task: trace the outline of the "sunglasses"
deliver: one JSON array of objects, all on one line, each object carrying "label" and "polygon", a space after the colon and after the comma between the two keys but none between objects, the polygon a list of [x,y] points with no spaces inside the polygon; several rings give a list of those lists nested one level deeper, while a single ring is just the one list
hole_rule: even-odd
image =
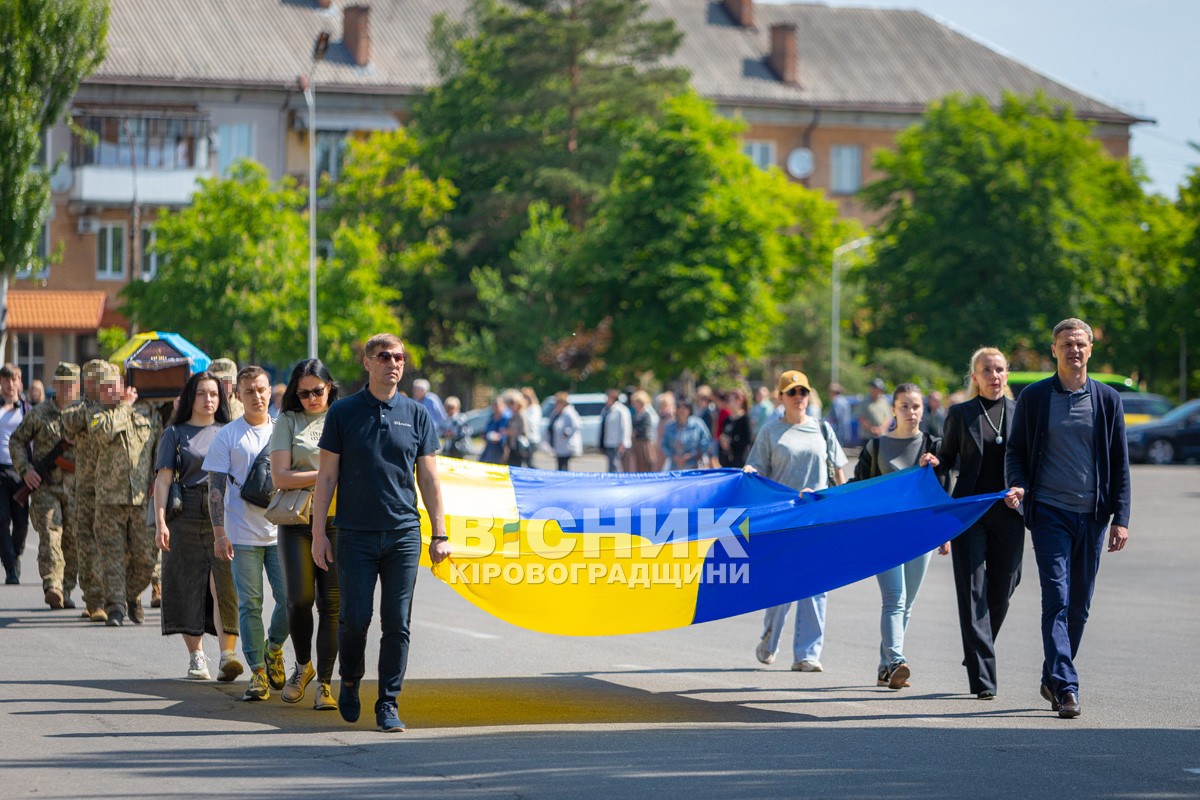
[{"label": "sunglasses", "polygon": [[394,362],[398,364],[403,364],[406,360],[406,354],[402,352],[381,351],[372,356],[381,363],[385,363]]},{"label": "sunglasses", "polygon": [[297,390],[297,397],[301,400],[306,400],[312,398],[317,398],[323,395],[326,391],[327,387],[325,384],[320,387],[308,390]]},{"label": "sunglasses", "polygon": [[784,394],[789,397],[793,397],[797,395],[804,396],[808,396],[810,393],[810,389],[803,387],[794,387],[785,391]]}]

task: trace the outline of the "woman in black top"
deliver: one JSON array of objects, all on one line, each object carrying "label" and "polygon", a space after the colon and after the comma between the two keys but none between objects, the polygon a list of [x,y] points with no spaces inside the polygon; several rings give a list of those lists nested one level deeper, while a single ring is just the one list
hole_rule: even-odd
[{"label": "woman in black top", "polygon": [[[994,642],[1007,613],[1010,599],[1020,579],[1025,535],[1021,516],[999,500],[979,520],[953,541],[951,550],[965,660],[971,692],[984,701],[995,698],[997,690]],[[952,494],[955,498],[1005,490],[1004,460],[1015,404],[1007,385],[1008,363],[1000,350],[987,347],[975,351],[970,362],[968,400],[948,409],[939,456],[941,474],[957,469],[958,477]]]},{"label": "woman in black top", "polygon": [[745,466],[752,440],[749,417],[747,413],[747,397],[741,389],[733,389],[725,395],[725,402],[729,415],[724,422],[719,439],[719,459],[721,466],[740,468]]}]

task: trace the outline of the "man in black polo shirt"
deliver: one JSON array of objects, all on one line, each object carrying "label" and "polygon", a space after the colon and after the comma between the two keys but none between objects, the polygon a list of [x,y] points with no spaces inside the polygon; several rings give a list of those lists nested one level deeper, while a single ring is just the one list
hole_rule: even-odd
[{"label": "man in black polo shirt", "polygon": [[436,462],[439,439],[426,408],[396,391],[406,360],[402,341],[395,335],[378,333],[365,343],[363,362],[370,378],[362,391],[336,402],[328,411],[320,441],[320,463],[314,498],[312,557],[319,568],[328,570],[335,557],[326,534],[328,510],[336,488],[338,493],[336,561],[341,589],[339,628],[340,713],[347,722],[356,722],[360,714],[359,685],[365,671],[365,647],[374,604],[374,591],[377,578],[383,591],[380,604],[382,632],[379,662],[379,697],[375,705],[376,722],[385,733],[405,730],[398,716],[397,701],[406,668],[410,639],[410,611],[419,562],[421,540],[415,488],[419,486],[431,523],[430,559],[437,564],[449,555]]}]

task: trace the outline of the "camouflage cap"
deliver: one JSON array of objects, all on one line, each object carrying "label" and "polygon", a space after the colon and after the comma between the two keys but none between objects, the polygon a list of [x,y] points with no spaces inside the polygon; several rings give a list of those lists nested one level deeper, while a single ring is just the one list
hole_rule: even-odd
[{"label": "camouflage cap", "polygon": [[213,361],[208,369],[219,378],[223,380],[236,381],[238,370],[236,363],[232,359],[226,358],[220,358]]},{"label": "camouflage cap", "polygon": [[59,362],[54,372],[53,379],[56,381],[78,381],[80,377],[80,367],[76,364],[68,362]]},{"label": "camouflage cap", "polygon": [[85,363],[81,369],[81,374],[84,380],[93,381],[98,380],[102,372],[105,361],[98,359],[92,359]]},{"label": "camouflage cap", "polygon": [[121,378],[121,372],[118,366],[108,361],[99,361],[96,367],[96,379],[102,381],[109,381],[116,380]]}]

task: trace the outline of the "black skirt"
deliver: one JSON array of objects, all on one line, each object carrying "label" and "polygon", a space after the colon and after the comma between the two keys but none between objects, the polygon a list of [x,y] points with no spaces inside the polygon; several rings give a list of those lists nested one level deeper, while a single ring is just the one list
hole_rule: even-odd
[{"label": "black skirt", "polygon": [[163,635],[182,634],[197,636],[218,633],[213,597],[209,580],[210,573],[216,588],[216,603],[223,632],[236,635],[238,631],[238,605],[230,563],[214,556],[214,534],[208,510],[208,494],[204,486],[185,490],[183,512],[168,524],[171,550],[162,552],[162,591],[161,624]]}]

